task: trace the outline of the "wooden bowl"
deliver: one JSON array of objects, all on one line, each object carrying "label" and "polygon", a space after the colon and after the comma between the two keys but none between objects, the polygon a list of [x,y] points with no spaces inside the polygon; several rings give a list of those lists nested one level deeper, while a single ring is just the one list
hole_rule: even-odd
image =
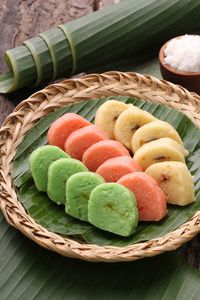
[{"label": "wooden bowl", "polygon": [[[200,94],[200,72],[188,72],[177,70],[178,69],[172,67],[168,64],[164,63],[164,59],[165,55],[164,56],[164,51],[166,48],[169,41],[168,40],[161,48],[159,52],[159,57],[160,69],[163,79],[182,86],[191,91]],[[179,38],[181,37],[176,37]]]}]

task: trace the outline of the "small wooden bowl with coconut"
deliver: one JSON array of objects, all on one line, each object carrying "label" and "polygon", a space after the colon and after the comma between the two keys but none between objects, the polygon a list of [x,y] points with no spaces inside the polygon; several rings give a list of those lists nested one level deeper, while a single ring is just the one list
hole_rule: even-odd
[{"label": "small wooden bowl with coconut", "polygon": [[162,76],[164,79],[180,85],[184,87],[193,92],[200,94],[200,35],[187,35],[179,36],[170,40],[163,45],[160,50],[159,55],[160,68]]}]

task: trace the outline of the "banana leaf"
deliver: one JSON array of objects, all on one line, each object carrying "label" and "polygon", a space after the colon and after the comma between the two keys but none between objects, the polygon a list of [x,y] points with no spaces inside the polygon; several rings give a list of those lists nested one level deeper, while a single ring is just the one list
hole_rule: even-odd
[{"label": "banana leaf", "polygon": [[175,252],[165,254],[152,258],[145,259],[135,262],[106,264],[108,263],[98,263],[98,264],[65,258],[40,247],[8,225],[0,213],[0,226],[1,230],[0,249],[0,300],[33,300],[37,299],[60,300],[64,299],[71,300],[99,300],[103,299],[116,300],[126,299],[157,300],[198,300],[200,292],[200,274],[187,264]]},{"label": "banana leaf", "polygon": [[0,74],[0,93],[7,93],[25,87],[34,86],[64,76],[69,76],[73,73],[81,72],[100,67],[107,64],[112,68],[117,60],[129,57],[133,59],[137,53],[144,52],[148,53],[153,48],[160,46],[163,42],[172,37],[178,35],[193,32],[198,32],[200,27],[200,20],[199,16],[200,4],[200,0],[126,0],[76,20],[61,25],[24,42],[22,46],[6,51],[5,56],[5,60],[10,70],[5,74]]},{"label": "banana leaf", "polygon": [[[23,204],[29,214],[39,223],[51,231],[64,235],[77,235],[82,237],[86,242],[101,245],[109,245],[122,246],[144,241],[161,236],[175,229],[179,226],[187,221],[194,213],[200,209],[200,129],[193,124],[190,119],[180,112],[176,110],[163,105],[147,102],[140,100],[127,97],[118,97],[114,97],[104,98],[70,105],[50,114],[37,123],[26,135],[24,139],[18,148],[14,159],[13,176],[14,184],[20,200]],[[155,117],[168,122],[176,128],[190,154],[187,159],[187,165],[194,178],[195,186],[196,202],[185,207],[169,206],[168,216],[158,223],[154,222],[140,222],[135,232],[129,238],[124,238],[99,230],[88,223],[77,220],[65,214],[64,207],[58,206],[49,200],[46,194],[38,192],[32,179],[28,164],[28,159],[31,152],[39,146],[46,144],[46,134],[49,127],[53,121],[66,112],[75,112],[93,122],[96,111],[100,105],[108,99],[114,98],[128,103],[132,103],[137,106],[152,113]]]},{"label": "banana leaf", "polygon": [[[109,264],[101,263],[96,264],[65,258],[55,253],[50,252],[40,247],[7,224],[3,216],[0,211],[0,300],[27,300],[40,299],[59,300],[63,299],[76,300],[94,300],[103,299],[116,300],[120,299],[163,300],[186,300],[190,298],[193,300],[199,300],[200,288],[200,275],[192,267],[188,265],[174,252],[134,262]],[[199,266],[199,241],[196,239],[193,243],[193,248],[184,245],[184,251],[196,267]],[[158,74],[157,61],[155,66],[151,60],[142,65],[146,73],[150,73],[155,76]],[[31,140],[27,139],[23,149],[20,144],[19,155],[31,145]],[[34,137],[38,136],[37,130],[34,130]],[[137,70],[141,72],[140,64]],[[130,69],[127,63],[127,69]]]}]

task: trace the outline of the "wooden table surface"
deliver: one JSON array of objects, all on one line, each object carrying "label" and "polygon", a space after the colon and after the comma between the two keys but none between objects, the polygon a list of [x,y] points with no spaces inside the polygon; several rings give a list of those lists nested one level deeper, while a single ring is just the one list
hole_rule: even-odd
[{"label": "wooden table surface", "polygon": [[[6,71],[6,66],[3,61],[3,53],[8,49],[21,44],[21,42],[28,38],[32,37],[56,25],[69,21],[97,10],[106,5],[119,2],[119,0],[64,0],[66,1],[54,0],[47,1],[41,0],[1,0],[0,5],[0,71]],[[13,112],[14,106],[13,102],[16,103],[32,94],[34,90],[29,90],[25,89],[5,96],[0,94],[0,125],[9,113]],[[178,250],[180,255],[184,256],[187,261],[200,271],[200,236],[198,236]],[[4,226],[7,226],[9,232],[9,226],[3,220]]]}]

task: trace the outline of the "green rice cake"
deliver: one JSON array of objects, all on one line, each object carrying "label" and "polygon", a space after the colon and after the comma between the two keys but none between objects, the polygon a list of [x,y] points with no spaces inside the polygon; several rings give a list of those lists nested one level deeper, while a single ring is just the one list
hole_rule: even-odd
[{"label": "green rice cake", "polygon": [[66,182],[70,176],[76,173],[81,172],[87,172],[88,170],[83,163],[75,159],[69,158],[62,158],[52,163],[49,168],[48,175],[47,192],[50,199],[58,204],[65,204],[66,200]]},{"label": "green rice cake", "polygon": [[33,179],[38,190],[43,192],[47,191],[47,179],[48,169],[52,162],[53,162],[61,158],[69,158],[69,155],[59,148],[60,147],[50,145],[46,145],[41,147],[40,147],[33,151],[29,159],[29,164]]},{"label": "green rice cake", "polygon": [[91,193],[89,201],[88,210],[88,218],[90,223],[99,228],[122,236],[128,236],[132,234],[137,226],[138,222],[138,211],[134,194],[125,187],[119,184],[113,183],[105,183],[96,187]]},{"label": "green rice cake", "polygon": [[84,221],[88,221],[88,203],[92,190],[97,186],[105,182],[103,178],[99,175],[92,172],[80,172],[82,173],[77,173],[73,175],[67,180],[66,187],[66,207],[65,209],[66,213],[74,217]]}]

